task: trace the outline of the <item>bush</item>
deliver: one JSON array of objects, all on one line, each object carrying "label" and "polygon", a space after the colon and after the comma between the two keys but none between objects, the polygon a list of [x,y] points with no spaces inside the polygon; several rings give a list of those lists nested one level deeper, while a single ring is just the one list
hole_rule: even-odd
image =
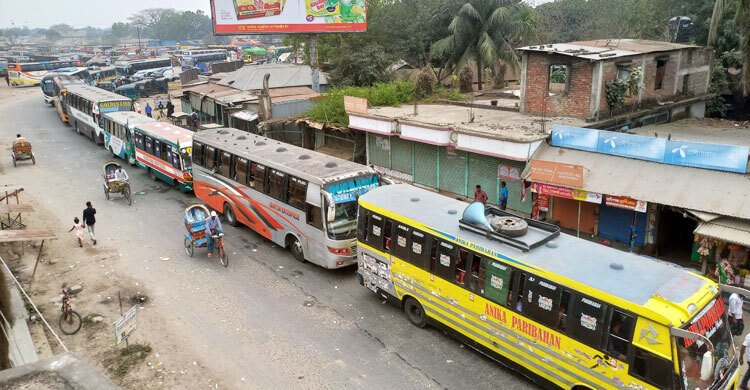
[{"label": "bush", "polygon": [[314,121],[344,125],[348,125],[348,115],[345,111],[344,106],[344,96],[353,96],[367,99],[370,106],[398,106],[404,103],[411,102],[414,98],[415,88],[413,84],[407,81],[397,81],[389,83],[377,83],[370,87],[353,87],[333,88],[321,98],[316,103],[311,109],[307,111],[307,115]]}]

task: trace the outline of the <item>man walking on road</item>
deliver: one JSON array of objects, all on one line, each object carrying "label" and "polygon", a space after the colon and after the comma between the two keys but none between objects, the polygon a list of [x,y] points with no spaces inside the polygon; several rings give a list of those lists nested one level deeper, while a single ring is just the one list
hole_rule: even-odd
[{"label": "man walking on road", "polygon": [[148,102],[145,107],[145,111],[146,115],[150,118],[152,117],[152,108]]},{"label": "man walking on road", "polygon": [[83,210],[83,221],[86,226],[91,238],[94,245],[97,243],[95,236],[94,230],[96,209],[92,207],[90,200],[86,204],[87,208]]},{"label": "man walking on road", "polygon": [[487,193],[483,190],[482,191],[481,185],[477,184],[475,187],[475,193],[474,202],[480,202],[484,204],[485,204],[488,198],[488,197]]},{"label": "man walking on road", "polygon": [[501,181],[501,193],[499,201],[500,209],[505,210],[507,206],[508,198],[508,190],[506,186],[506,182],[505,181]]},{"label": "man walking on road", "polygon": [[728,318],[731,332],[733,336],[741,336],[744,330],[743,313],[743,299],[740,295],[736,293],[732,293],[729,298]]},{"label": "man walking on road", "polygon": [[[739,361],[740,367],[746,361],[750,366],[750,334],[747,334],[742,344],[740,351]],[[750,368],[746,370],[746,371],[742,378],[739,388],[741,390],[747,390],[748,381],[750,381]]]}]

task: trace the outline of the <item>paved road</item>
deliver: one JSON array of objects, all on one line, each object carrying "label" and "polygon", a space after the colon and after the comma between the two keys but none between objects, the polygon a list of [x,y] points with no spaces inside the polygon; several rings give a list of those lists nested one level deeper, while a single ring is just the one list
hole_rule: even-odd
[{"label": "paved road", "polygon": [[[111,158],[108,153],[60,122],[53,108],[44,104],[40,92],[36,90],[21,98],[3,101],[0,107],[0,139],[6,147],[18,131],[33,142],[38,165],[14,169],[6,152],[0,163],[0,184],[21,184],[63,222],[78,214],[86,200],[92,200],[97,208],[97,235],[102,244],[118,247],[128,270],[151,290],[152,298],[163,304],[164,327],[184,337],[186,349],[200,357],[225,385],[234,388],[360,388],[535,389],[531,382],[468,348],[435,329],[422,330],[410,325],[399,308],[384,304],[356,282],[353,268],[332,271],[294,261],[290,254],[245,228],[227,228],[227,246],[232,257],[227,269],[204,257],[188,258],[182,249],[182,210],[196,198],[172,189],[162,183],[148,180],[144,172],[131,167],[130,172],[135,203],[130,208],[116,195],[112,201],[104,201],[101,184],[101,164]],[[160,257],[170,257],[171,261],[160,261]]]}]

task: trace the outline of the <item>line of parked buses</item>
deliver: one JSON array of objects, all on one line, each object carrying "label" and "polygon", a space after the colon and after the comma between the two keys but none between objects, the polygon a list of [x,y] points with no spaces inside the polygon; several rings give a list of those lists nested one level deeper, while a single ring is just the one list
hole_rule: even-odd
[{"label": "line of parked buses", "polygon": [[393,184],[380,177],[372,168],[228,127],[195,132],[132,112],[132,100],[99,88],[56,80],[52,102],[63,122],[123,160],[144,170],[149,177],[161,180],[195,196],[222,214],[230,225],[245,225],[277,244],[290,249],[293,257],[331,269],[358,263],[357,278],[361,284],[404,310],[408,320],[421,328],[429,323],[445,330],[473,348],[545,386],[570,389],[737,389],[740,357],[730,329],[724,297],[731,292],[750,295],[746,290],[718,284],[689,270],[566,235],[553,225],[521,218],[527,226],[525,234],[515,238],[493,229],[487,220],[515,217],[492,207],[482,208],[407,184]]}]

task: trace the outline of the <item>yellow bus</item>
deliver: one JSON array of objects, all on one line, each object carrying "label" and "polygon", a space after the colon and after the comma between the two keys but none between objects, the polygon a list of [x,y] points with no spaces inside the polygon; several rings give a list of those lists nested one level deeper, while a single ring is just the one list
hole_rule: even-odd
[{"label": "yellow bus", "polygon": [[736,389],[739,375],[738,354],[730,332],[722,292],[744,290],[717,284],[689,270],[657,260],[620,251],[561,233],[555,225],[520,218],[480,203],[469,204],[409,185],[401,184],[377,187],[358,198],[358,281],[382,297],[401,306],[410,322],[421,328],[429,323],[448,331],[473,348],[517,370],[543,386],[568,389]]}]

